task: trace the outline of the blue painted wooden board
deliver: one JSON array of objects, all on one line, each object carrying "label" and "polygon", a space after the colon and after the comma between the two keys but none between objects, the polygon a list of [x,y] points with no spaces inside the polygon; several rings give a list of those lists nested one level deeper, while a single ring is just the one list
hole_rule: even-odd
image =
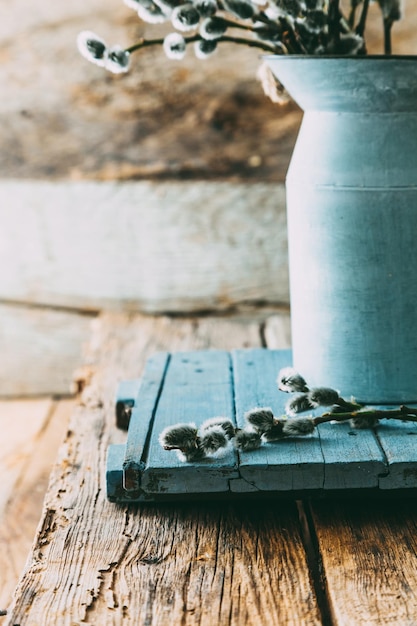
[{"label": "blue painted wooden board", "polygon": [[389,490],[401,488],[412,488],[416,486],[417,480],[417,423],[407,422],[401,422],[389,420],[382,420],[377,432],[377,436],[386,457],[387,465],[387,470],[386,475],[381,476],[379,484],[380,488]]},{"label": "blue painted wooden board", "polygon": [[157,407],[153,431],[151,436],[147,463],[142,476],[142,488],[146,493],[162,494],[166,493],[177,494],[189,494],[203,491],[207,493],[229,492],[229,480],[237,477],[237,453],[232,449],[224,458],[193,463],[185,463],[179,460],[175,451],[167,451],[162,448],[158,440],[159,433],[167,426],[180,422],[194,422],[197,426],[210,417],[221,416],[232,417],[234,412],[230,354],[225,351],[211,351],[173,354],[170,359],[163,392]]},{"label": "blue painted wooden board", "polygon": [[140,379],[133,379],[131,380],[125,380],[120,383],[117,390],[115,402],[116,410],[116,423],[119,428],[127,430],[130,422],[131,411],[135,404],[139,392],[141,381]]},{"label": "blue painted wooden board", "polygon": [[[370,490],[387,494],[388,490],[417,488],[417,424],[386,420],[375,430],[354,430],[347,424],[321,424],[310,436],[289,438],[263,445],[260,449],[249,452],[238,452],[232,448],[221,458],[185,464],[179,460],[175,451],[164,451],[157,438],[166,426],[182,422],[193,422],[198,426],[208,418],[219,416],[229,417],[239,428],[245,425],[244,415],[250,409],[261,406],[270,407],[276,416],[283,415],[288,395],[277,390],[276,379],[280,369],[291,364],[291,352],[265,349],[248,349],[229,352],[213,350],[177,353],[157,353],[149,360],[141,381],[132,381],[122,387],[117,397],[132,406],[132,411],[126,445],[109,446],[107,467],[107,494],[110,500],[117,502],[148,501],[189,497],[231,497],[246,494],[274,494],[291,495],[329,493],[341,490]],[[132,397],[128,398],[130,388]]]},{"label": "blue painted wooden board", "polygon": [[[286,491],[322,488],[324,479],[324,462],[318,434],[314,434],[304,438],[295,438],[263,445],[259,450],[241,453],[239,466],[241,478],[260,491]],[[245,427],[244,414],[253,407],[270,407],[276,417],[284,414],[288,395],[277,390],[276,380],[279,370],[291,364],[291,352],[259,349],[233,351],[233,365],[236,407],[236,420],[239,427]]]}]

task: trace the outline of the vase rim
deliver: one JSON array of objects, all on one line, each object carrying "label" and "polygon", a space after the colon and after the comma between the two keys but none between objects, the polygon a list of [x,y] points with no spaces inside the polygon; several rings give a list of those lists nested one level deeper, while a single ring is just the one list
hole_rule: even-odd
[{"label": "vase rim", "polygon": [[312,55],[272,54],[262,55],[263,60],[273,59],[275,60],[279,59],[306,60],[350,60],[382,60],[386,61],[395,60],[395,61],[402,60],[417,61],[417,55],[400,55],[396,54],[392,55],[375,54],[365,55]]},{"label": "vase rim", "polygon": [[264,58],[279,82],[280,82],[304,111],[325,111],[357,113],[361,111],[409,113],[417,114],[417,56],[388,55],[338,56],[269,55]]}]

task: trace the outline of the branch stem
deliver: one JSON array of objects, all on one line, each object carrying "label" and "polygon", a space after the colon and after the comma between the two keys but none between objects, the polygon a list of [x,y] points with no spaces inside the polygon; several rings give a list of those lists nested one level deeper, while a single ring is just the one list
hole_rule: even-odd
[{"label": "branch stem", "polygon": [[362,37],[363,37],[365,29],[368,12],[370,0],[364,0],[361,15],[358,24],[356,28],[356,34]]},{"label": "branch stem", "polygon": [[[240,45],[245,45],[249,47],[254,47],[269,52],[278,54],[282,53],[282,48],[256,40],[223,35],[215,41],[220,42],[228,42]],[[143,48],[159,45],[163,45],[164,41],[164,38],[159,38],[157,39],[141,39],[135,44],[126,49],[126,52],[131,53]],[[198,34],[184,38],[186,44],[192,43],[204,39]]]},{"label": "branch stem", "polygon": [[408,421],[417,422],[417,409],[402,405],[398,408],[392,409],[378,409],[366,408],[359,410],[336,413],[325,413],[320,416],[314,417],[313,421],[315,425],[327,422],[334,421],[342,422],[353,418],[368,417],[374,417],[378,419],[397,419],[401,421]]},{"label": "branch stem", "polygon": [[388,55],[392,54],[391,31],[393,24],[393,20],[389,18],[384,18],[383,21],[384,43],[384,54]]}]

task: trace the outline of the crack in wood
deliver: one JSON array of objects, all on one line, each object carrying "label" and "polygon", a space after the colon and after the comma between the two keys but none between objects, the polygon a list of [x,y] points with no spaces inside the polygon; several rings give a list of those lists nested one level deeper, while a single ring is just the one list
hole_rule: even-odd
[{"label": "crack in wood", "polygon": [[331,612],[326,591],[326,578],[318,540],[316,534],[311,512],[308,501],[296,501],[299,517],[301,536],[309,568],[310,577],[317,601],[319,610],[321,615],[322,626],[333,626],[334,624],[331,616]]}]

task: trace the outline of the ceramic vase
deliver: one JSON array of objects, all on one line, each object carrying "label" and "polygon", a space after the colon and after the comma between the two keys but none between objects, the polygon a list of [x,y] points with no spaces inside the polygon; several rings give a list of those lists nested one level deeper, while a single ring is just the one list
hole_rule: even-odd
[{"label": "ceramic vase", "polygon": [[331,386],[365,403],[390,404],[417,402],[417,57],[315,57],[267,56],[269,67],[305,112],[286,180],[293,354],[294,365],[312,386],[321,385]]}]

